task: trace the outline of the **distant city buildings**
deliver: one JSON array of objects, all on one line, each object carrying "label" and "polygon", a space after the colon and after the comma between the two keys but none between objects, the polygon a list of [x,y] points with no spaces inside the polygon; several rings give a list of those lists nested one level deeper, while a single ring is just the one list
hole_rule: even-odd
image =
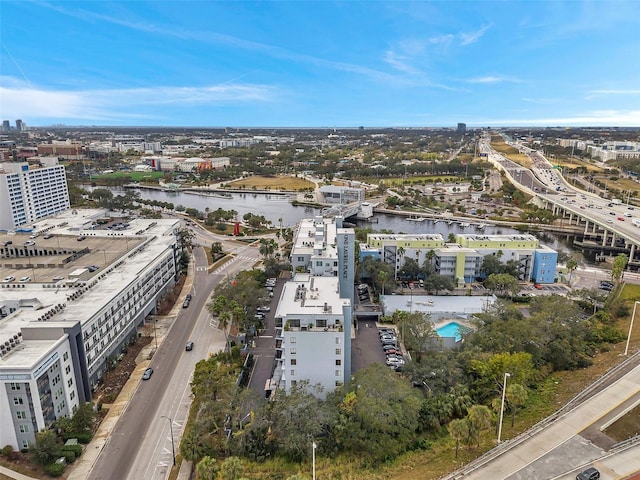
[{"label": "distant city buildings", "polygon": [[597,157],[603,162],[630,159],[640,159],[640,142],[613,141],[597,144],[588,141],[575,139],[563,139],[559,138],[557,143],[563,147],[570,147],[573,149],[588,153],[593,158]]},{"label": "distant city buildings", "polygon": [[461,134],[465,134],[466,132],[466,124],[464,123],[458,123],[457,126],[456,133]]},{"label": "distant city buildings", "polygon": [[[27,130],[26,125],[21,119],[17,119],[15,122],[15,130],[18,132],[22,132]],[[3,120],[2,125],[2,130],[3,132],[7,132],[11,131],[11,127],[10,120]]]},{"label": "distant city buildings", "polygon": [[35,166],[25,162],[8,162],[0,163],[0,217],[0,230],[13,230],[21,226],[70,208],[70,203],[64,166],[58,164],[56,157],[40,159],[43,166]]}]

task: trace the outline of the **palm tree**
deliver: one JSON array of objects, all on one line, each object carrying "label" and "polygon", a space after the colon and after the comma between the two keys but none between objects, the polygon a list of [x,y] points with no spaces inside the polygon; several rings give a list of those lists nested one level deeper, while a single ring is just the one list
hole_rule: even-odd
[{"label": "palm tree", "polygon": [[[402,260],[405,254],[405,251],[404,247],[400,246],[397,250],[397,256],[398,256],[400,260]],[[396,263],[396,270],[395,268],[396,274],[396,280],[397,278],[398,265]]]},{"label": "palm tree", "polygon": [[448,431],[450,435],[456,442],[456,450],[455,459],[458,455],[460,441],[463,441],[469,438],[470,434],[470,427],[468,419],[453,419],[448,425]]},{"label": "palm tree", "polygon": [[380,281],[382,288],[382,294],[384,297],[385,291],[385,285],[388,278],[388,274],[385,270],[381,270],[378,274],[378,280]]},{"label": "palm tree", "polygon": [[484,405],[474,405],[469,409],[467,417],[470,424],[470,431],[472,435],[476,440],[478,448],[480,445],[480,433],[490,427],[492,415],[488,407]]},{"label": "palm tree", "polygon": [[512,384],[507,387],[506,393],[506,397],[509,404],[511,408],[512,418],[511,426],[514,426],[517,408],[525,404],[528,398],[528,392],[527,388],[520,384]]},{"label": "palm tree", "polygon": [[572,257],[567,260],[566,265],[567,269],[569,272],[569,278],[568,283],[570,287],[571,285],[573,276],[573,272],[577,269],[578,265],[578,263],[576,259]]}]

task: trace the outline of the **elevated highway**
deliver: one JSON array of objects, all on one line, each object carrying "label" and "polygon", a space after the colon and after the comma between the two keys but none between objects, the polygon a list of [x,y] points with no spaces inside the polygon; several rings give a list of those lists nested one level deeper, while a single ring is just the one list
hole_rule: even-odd
[{"label": "elevated highway", "polygon": [[481,139],[480,151],[487,154],[489,161],[509,179],[518,188],[534,197],[534,202],[540,207],[551,210],[559,217],[561,225],[578,227],[582,233],[577,234],[574,244],[578,248],[592,252],[596,257],[613,256],[623,252],[629,259],[629,270],[640,271],[640,210],[631,205],[617,204],[596,194],[575,188],[566,181],[559,170],[555,169],[540,152],[521,147],[521,151],[527,154],[532,161],[532,168],[526,168],[508,159],[491,148],[488,139]]}]

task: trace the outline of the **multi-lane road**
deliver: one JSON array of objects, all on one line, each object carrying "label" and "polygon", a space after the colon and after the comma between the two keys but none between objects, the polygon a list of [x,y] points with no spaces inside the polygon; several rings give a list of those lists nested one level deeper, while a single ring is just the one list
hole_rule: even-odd
[{"label": "multi-lane road", "polygon": [[[208,274],[206,257],[202,248],[194,248],[195,274],[192,291],[193,298],[188,308],[182,309],[151,362],[154,372],[150,380],[140,382],[126,409],[120,418],[88,477],[97,480],[117,480],[126,479],[165,480],[173,462],[173,445],[177,450],[182,430],[187,418],[190,404],[190,380],[196,363],[221,349],[224,345],[224,333],[214,325],[205,307],[215,286],[228,275],[233,275],[239,271],[252,268],[258,260],[258,249],[229,241],[226,237],[216,236],[196,227],[196,237],[201,243],[221,241],[226,251],[233,251],[233,259],[214,272]],[[194,341],[194,350],[185,351],[186,341]]]}]

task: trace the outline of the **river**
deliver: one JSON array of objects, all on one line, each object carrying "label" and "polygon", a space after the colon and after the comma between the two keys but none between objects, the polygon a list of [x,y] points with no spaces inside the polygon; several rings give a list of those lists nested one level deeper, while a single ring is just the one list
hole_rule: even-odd
[{"label": "river", "polygon": [[[204,212],[207,207],[211,211],[219,208],[237,211],[240,219],[246,212],[263,216],[275,226],[279,225],[280,218],[284,227],[294,227],[302,218],[308,218],[321,214],[321,209],[305,206],[293,206],[286,196],[254,193],[233,193],[231,199],[207,196],[193,193],[145,189],[136,189],[140,194],[140,198],[172,203],[176,206],[181,205],[187,208],[194,208]],[[485,234],[489,235],[502,234],[521,234],[522,232],[506,227],[496,227],[489,224],[482,230],[477,229],[473,224],[467,227],[462,227],[458,222],[449,224],[445,221],[426,220],[422,222],[410,221],[406,217],[389,214],[376,214],[371,222],[361,221],[356,222],[358,227],[371,227],[374,231],[387,230],[397,233],[440,233],[446,238],[450,233]],[[560,241],[556,236],[545,234],[541,239],[544,244],[557,250],[569,250],[564,240]],[[115,195],[123,195],[126,189],[114,187],[94,187],[108,189]],[[89,191],[94,190],[90,185],[82,185]],[[470,224],[474,219],[469,219]]]}]

